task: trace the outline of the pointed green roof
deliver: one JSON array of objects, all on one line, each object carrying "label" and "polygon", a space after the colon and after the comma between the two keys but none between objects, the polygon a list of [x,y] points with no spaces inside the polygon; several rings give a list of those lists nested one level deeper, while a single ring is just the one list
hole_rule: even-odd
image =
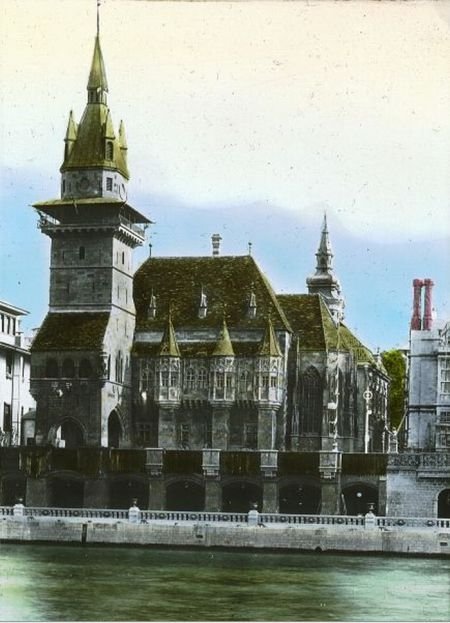
[{"label": "pointed green roof", "polygon": [[71,110],[69,114],[69,118],[65,137],[65,141],[74,141],[76,140],[78,127],[74,119],[73,115],[73,111]]},{"label": "pointed green roof", "polygon": [[108,87],[106,75],[105,66],[101,49],[99,36],[97,34],[95,41],[94,51],[91,66],[87,88],[90,89],[96,89],[100,88],[104,91],[108,91]]},{"label": "pointed green roof", "polygon": [[159,349],[158,355],[161,356],[180,357],[180,353],[176,338],[175,331],[172,322],[170,312],[169,314],[168,321]]},{"label": "pointed green roof", "polygon": [[234,351],[225,318],[224,318],[221,332],[219,338],[213,351],[212,356],[230,357],[234,357]]},{"label": "pointed green roof", "polygon": [[120,122],[118,135],[119,133],[119,144],[121,149],[123,150],[127,150],[128,148],[126,136],[125,128],[123,120],[120,121]]},{"label": "pointed green roof", "polygon": [[281,357],[282,355],[280,348],[270,317],[269,316],[268,320],[263,338],[261,342],[259,353],[260,356],[271,357]]}]

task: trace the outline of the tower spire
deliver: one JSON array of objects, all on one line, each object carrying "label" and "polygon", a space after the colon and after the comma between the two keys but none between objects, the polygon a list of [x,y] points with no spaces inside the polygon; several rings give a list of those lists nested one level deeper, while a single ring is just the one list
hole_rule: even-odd
[{"label": "tower spire", "polygon": [[331,245],[329,239],[329,234],[327,224],[327,219],[326,212],[324,212],[324,217],[322,226],[321,235],[319,246],[316,255],[317,260],[316,271],[317,275],[325,273],[328,273],[332,271],[332,261],[333,255]]},{"label": "tower spire", "polygon": [[100,31],[100,12],[101,0],[97,0],[97,16],[96,14],[97,20],[97,37],[99,37]]}]

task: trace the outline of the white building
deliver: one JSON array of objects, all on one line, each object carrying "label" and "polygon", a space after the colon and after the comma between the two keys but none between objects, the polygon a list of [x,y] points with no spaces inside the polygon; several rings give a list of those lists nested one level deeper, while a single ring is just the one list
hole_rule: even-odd
[{"label": "white building", "polygon": [[22,420],[34,408],[35,403],[29,391],[30,379],[30,363],[29,342],[21,333],[20,324],[21,318],[29,312],[0,300],[0,445],[6,446],[26,443],[26,429],[22,430]]}]

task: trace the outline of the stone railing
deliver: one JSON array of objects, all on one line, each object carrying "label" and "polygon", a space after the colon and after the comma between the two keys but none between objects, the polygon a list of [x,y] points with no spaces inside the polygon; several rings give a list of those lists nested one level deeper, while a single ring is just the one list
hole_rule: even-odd
[{"label": "stone railing", "polygon": [[[299,515],[268,513],[259,513],[258,518],[259,524],[269,527],[288,525],[318,527],[327,527],[331,526],[347,528],[366,528],[366,519],[362,516],[336,515]],[[48,518],[63,520],[68,519],[82,521],[128,521],[128,509],[87,509],[81,508],[23,507],[23,516],[29,520]],[[248,522],[248,513],[231,513],[227,512],[142,510],[140,514],[140,522],[145,523],[157,521],[168,522],[179,522],[244,524]],[[432,530],[441,529],[450,529],[450,518],[384,517],[373,517],[370,525],[382,529],[402,529],[407,528]],[[13,507],[2,506],[0,510],[0,516],[5,518],[14,516]]]}]

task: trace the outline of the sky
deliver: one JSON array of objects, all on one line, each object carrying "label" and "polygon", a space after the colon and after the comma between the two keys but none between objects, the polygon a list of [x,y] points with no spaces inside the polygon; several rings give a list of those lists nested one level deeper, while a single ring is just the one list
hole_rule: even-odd
[{"label": "sky", "polygon": [[[221,233],[223,254],[245,254],[251,241],[252,253],[277,292],[306,292],[306,278],[313,273],[323,214],[326,210],[334,256],[334,266],[346,300],[346,324],[371,348],[387,349],[406,345],[412,301],[412,278],[431,278],[435,281],[434,303],[439,317],[450,318],[449,268],[450,264],[450,2],[327,2],[151,2],[144,0],[103,0],[101,8],[101,39],[109,86],[109,104],[116,129],[121,118],[127,130],[131,204],[153,220],[151,235],[152,255],[208,255],[211,251],[210,235]],[[64,136],[70,109],[78,122],[83,112],[96,27],[96,0],[0,0],[0,298],[31,311],[23,324],[26,332],[42,323],[48,304],[49,239],[39,232],[31,203],[57,197]],[[136,268],[149,254],[148,246],[136,252]]]}]

